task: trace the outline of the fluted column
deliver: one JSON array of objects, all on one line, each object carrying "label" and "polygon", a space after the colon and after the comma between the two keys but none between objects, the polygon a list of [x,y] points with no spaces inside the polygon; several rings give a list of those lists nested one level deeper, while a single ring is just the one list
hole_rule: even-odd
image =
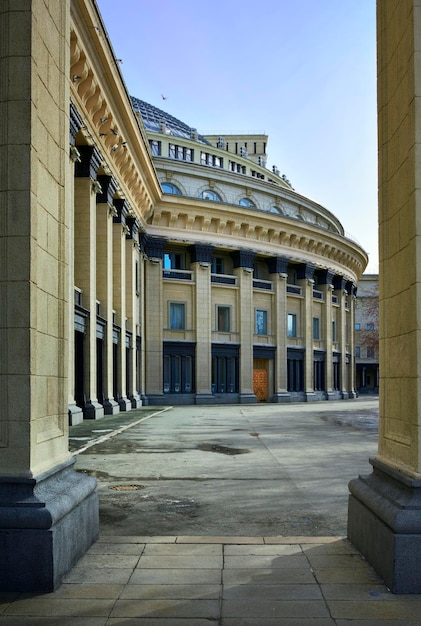
[{"label": "fluted column", "polygon": [[106,321],[104,346],[103,399],[104,412],[108,415],[119,413],[120,409],[118,404],[113,397],[113,217],[117,216],[117,212],[113,204],[113,198],[116,188],[116,182],[111,176],[100,176],[99,180],[102,191],[97,196],[97,248],[96,252],[97,274],[97,298],[100,303],[100,314]]},{"label": "fluted column", "polygon": [[239,288],[237,305],[239,324],[240,346],[240,372],[239,399],[240,403],[249,403],[258,402],[253,390],[253,344],[254,322],[253,291],[253,264],[255,253],[247,251],[238,251],[232,254],[234,265],[234,273],[237,277],[237,283]]},{"label": "fluted column", "polygon": [[275,359],[275,392],[271,399],[278,403],[290,401],[290,395],[287,389],[287,278],[288,258],[276,257],[268,260],[268,267],[273,283],[275,294],[273,316],[274,331],[276,348]]},{"label": "fluted column", "polygon": [[212,357],[211,312],[211,266],[213,246],[196,245],[189,248],[190,256],[195,278],[195,284],[194,317],[196,324],[196,404],[207,404],[212,401]]},{"label": "fluted column", "polygon": [[304,388],[306,399],[309,402],[315,398],[314,387],[314,365],[313,342],[313,295],[314,281],[313,277],[315,268],[312,264],[304,264],[297,267],[297,284],[301,287],[304,298],[304,313],[301,326],[304,339],[305,350],[304,377]]},{"label": "fluted column", "polygon": [[81,161],[76,163],[75,196],[75,207],[74,211],[75,221],[75,264],[74,271],[75,285],[82,290],[82,307],[88,311],[89,321],[87,325],[85,342],[86,352],[84,367],[85,372],[84,381],[84,417],[88,419],[97,419],[103,417],[104,413],[103,406],[98,402],[97,395],[96,325],[96,194],[100,192],[101,188],[97,180],[97,171],[101,161],[101,156],[94,146],[79,146]]}]

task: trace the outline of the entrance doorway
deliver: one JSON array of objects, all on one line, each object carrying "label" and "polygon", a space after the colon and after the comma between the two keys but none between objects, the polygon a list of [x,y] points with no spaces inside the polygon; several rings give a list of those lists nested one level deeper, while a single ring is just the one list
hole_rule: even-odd
[{"label": "entrance doorway", "polygon": [[259,402],[264,402],[268,401],[269,396],[268,381],[268,359],[254,359],[253,364],[253,390],[256,397]]}]

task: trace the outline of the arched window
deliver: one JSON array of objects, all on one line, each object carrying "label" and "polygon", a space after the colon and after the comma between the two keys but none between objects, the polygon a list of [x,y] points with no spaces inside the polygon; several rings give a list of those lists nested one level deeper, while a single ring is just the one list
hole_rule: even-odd
[{"label": "arched window", "polygon": [[279,207],[272,205],[269,212],[275,214],[277,214],[281,215],[282,213],[281,209]]},{"label": "arched window", "polygon": [[200,197],[202,199],[217,202],[222,202],[221,198],[218,193],[215,192],[211,190],[206,190],[201,192]]},{"label": "arched window", "polygon": [[242,198],[239,202],[239,205],[245,207],[256,208],[256,206],[250,199],[246,198]]},{"label": "arched window", "polygon": [[162,191],[165,193],[175,195],[182,195],[181,192],[178,187],[171,183],[161,183]]}]

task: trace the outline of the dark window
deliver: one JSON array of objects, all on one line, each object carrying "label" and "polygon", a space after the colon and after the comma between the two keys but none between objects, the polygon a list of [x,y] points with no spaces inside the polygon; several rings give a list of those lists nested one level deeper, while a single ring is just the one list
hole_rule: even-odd
[{"label": "dark window", "polygon": [[219,274],[224,274],[224,258],[222,257],[212,257],[212,267],[211,269],[212,273]]},{"label": "dark window", "polygon": [[173,269],[180,270],[184,269],[184,254],[177,252],[170,252],[168,253],[164,253],[163,265],[163,269]]},{"label": "dark window", "polygon": [[193,380],[193,356],[177,355],[164,355],[163,389],[164,393],[191,393],[194,391]]},{"label": "dark window", "polygon": [[212,357],[212,393],[238,393],[238,359],[235,357],[221,357]]},{"label": "dark window", "polygon": [[316,317],[314,317],[313,320],[313,339],[315,340],[319,340],[320,338],[320,319]]},{"label": "dark window", "polygon": [[290,337],[297,337],[297,318],[296,314],[288,314],[287,319],[287,336]]},{"label": "dark window", "polygon": [[267,329],[267,311],[265,310],[256,310],[255,315],[255,333],[258,335],[266,335],[268,334]]},{"label": "dark window", "polygon": [[217,330],[220,332],[230,332],[230,314],[231,310],[229,306],[217,306]]},{"label": "dark window", "polygon": [[169,328],[173,330],[185,330],[185,303],[171,302],[169,304]]}]

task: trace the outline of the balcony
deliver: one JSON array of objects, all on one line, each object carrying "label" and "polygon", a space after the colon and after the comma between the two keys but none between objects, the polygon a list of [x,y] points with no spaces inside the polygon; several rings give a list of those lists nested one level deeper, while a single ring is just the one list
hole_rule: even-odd
[{"label": "balcony", "polygon": [[260,289],[272,291],[273,285],[272,281],[263,280],[257,279],[253,279],[253,288],[256,289]]},{"label": "balcony", "polygon": [[191,281],[193,273],[191,271],[171,269],[164,269],[162,274],[164,279],[182,280]]},{"label": "balcony", "polygon": [[211,283],[215,283],[225,285],[229,285],[234,286],[237,284],[237,280],[235,276],[222,274],[211,274]]}]

